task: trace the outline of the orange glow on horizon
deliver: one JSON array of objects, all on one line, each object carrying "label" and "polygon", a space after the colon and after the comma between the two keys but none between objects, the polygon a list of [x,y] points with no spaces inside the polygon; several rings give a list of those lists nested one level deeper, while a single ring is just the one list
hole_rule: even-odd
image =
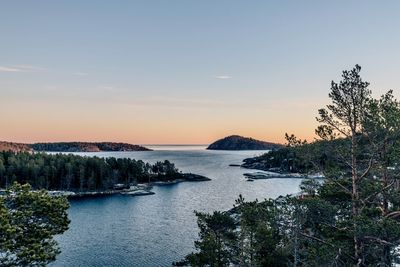
[{"label": "orange glow on horizon", "polygon": [[314,139],[314,130],[317,124],[314,119],[316,108],[300,105],[269,106],[253,109],[230,107],[221,108],[217,107],[158,107],[134,106],[109,103],[105,104],[93,104],[89,107],[83,102],[76,102],[62,101],[51,103],[40,101],[24,101],[17,100],[7,102],[0,106],[0,113],[5,114],[13,109],[13,115],[0,117],[0,124],[5,126],[0,133],[0,140],[26,143],[43,142],[82,141],[93,142],[98,141],[125,142],[135,144],[209,144],[218,139],[234,134],[270,142],[285,143],[284,133],[294,134],[300,138],[310,140]]}]

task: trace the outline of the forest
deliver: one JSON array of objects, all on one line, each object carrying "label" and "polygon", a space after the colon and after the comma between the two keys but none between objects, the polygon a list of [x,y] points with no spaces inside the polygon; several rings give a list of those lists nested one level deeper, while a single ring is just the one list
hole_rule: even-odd
[{"label": "forest", "polygon": [[5,188],[16,182],[23,184],[28,183],[35,189],[59,190],[74,191],[92,191],[112,189],[115,184],[124,184],[127,186],[138,183],[148,182],[173,180],[181,178],[184,175],[176,168],[174,164],[168,161],[158,162],[152,165],[143,161],[126,158],[113,158],[87,157],[70,154],[53,154],[21,152],[17,153],[9,151],[0,152],[0,188]]},{"label": "forest", "polygon": [[318,111],[317,120],[319,124],[315,132],[319,138],[310,143],[295,136],[286,134],[287,147],[280,150],[270,152],[258,158],[245,160],[247,167],[262,167],[267,170],[275,169],[284,172],[322,172],[325,177],[324,181],[305,179],[300,186],[301,193],[262,201],[247,202],[240,196],[232,210],[224,212],[216,211],[212,214],[196,212],[200,238],[194,243],[196,250],[174,265],[209,266],[345,266],[392,266],[399,261],[400,229],[400,104],[390,90],[379,98],[374,98],[368,88],[369,83],[362,80],[360,75],[361,67],[357,65],[351,70],[343,72],[341,82],[332,82],[329,96],[332,103]]},{"label": "forest", "polygon": [[40,151],[63,152],[89,152],[110,151],[150,151],[150,149],[139,145],[135,145],[126,143],[110,142],[57,142],[53,143],[36,143],[27,145],[35,151]]}]

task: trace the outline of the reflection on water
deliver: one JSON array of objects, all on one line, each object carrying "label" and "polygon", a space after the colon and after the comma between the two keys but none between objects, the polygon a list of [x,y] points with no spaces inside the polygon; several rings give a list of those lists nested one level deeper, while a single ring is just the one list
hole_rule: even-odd
[{"label": "reflection on water", "polygon": [[170,266],[172,262],[182,259],[185,255],[193,250],[193,242],[197,237],[198,230],[193,210],[203,211],[226,210],[232,207],[236,198],[241,194],[248,200],[272,198],[298,191],[300,180],[296,179],[281,179],[259,180],[247,183],[242,174],[250,170],[227,166],[231,164],[240,164],[243,159],[263,153],[262,151],[208,151],[198,146],[148,146],[156,151],[121,152],[77,153],[83,155],[107,157],[128,157],[152,163],[167,159],[175,163],[180,170],[205,175],[213,181],[194,183],[182,183],[174,185],[154,187],[155,195],[134,197],[126,196],[113,196],[71,201],[71,207],[69,211],[71,222],[70,229],[63,235],[58,238],[62,251],[57,260],[52,266]]}]

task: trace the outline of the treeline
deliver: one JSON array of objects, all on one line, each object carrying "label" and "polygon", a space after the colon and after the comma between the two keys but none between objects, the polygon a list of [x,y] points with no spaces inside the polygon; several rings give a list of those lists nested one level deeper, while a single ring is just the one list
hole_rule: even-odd
[{"label": "treeline", "polygon": [[22,152],[18,153],[10,152],[0,152],[0,187],[4,188],[16,181],[22,184],[28,183],[35,189],[61,190],[78,191],[91,191],[112,189],[114,185],[119,183],[127,186],[131,184],[156,181],[164,181],[177,179],[183,176],[177,169],[174,164],[168,161],[158,162],[152,165],[143,161],[126,158],[114,158],[86,157],[69,154],[58,154],[32,153]]},{"label": "treeline", "polygon": [[334,165],[341,164],[341,163],[337,161],[337,151],[338,147],[350,147],[352,142],[347,138],[342,138],[335,140],[319,140],[309,143],[296,139],[296,137],[292,135],[290,136],[286,135],[287,146],[276,150],[272,150],[267,153],[256,157],[244,159],[243,162],[242,167],[252,169],[256,169],[281,173],[297,173],[308,174],[322,171]]},{"label": "treeline", "polygon": [[38,143],[30,144],[29,147],[36,151],[41,151],[62,152],[87,152],[110,151],[147,151],[151,150],[142,146],[125,143],[111,142],[56,142],[52,143]]}]

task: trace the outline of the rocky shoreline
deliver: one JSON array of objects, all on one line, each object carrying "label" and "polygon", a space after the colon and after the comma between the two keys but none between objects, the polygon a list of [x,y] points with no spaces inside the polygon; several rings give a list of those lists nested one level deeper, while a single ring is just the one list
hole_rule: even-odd
[{"label": "rocky shoreline", "polygon": [[260,160],[260,157],[250,158],[244,159],[242,165],[236,164],[230,164],[229,166],[235,167],[239,167],[251,170],[257,170],[254,172],[245,173],[243,174],[247,179],[247,181],[251,181],[259,179],[287,178],[294,179],[325,179],[324,175],[321,173],[315,173],[309,174],[294,172],[284,172],[281,168],[275,167],[277,168],[271,168],[267,166],[269,166],[265,160]]},{"label": "rocky shoreline", "polygon": [[248,169],[253,169],[265,171],[277,171],[277,169],[271,170],[271,168],[268,168],[266,162],[258,159],[258,157],[254,157],[256,158],[248,158],[244,159],[242,165],[241,163],[240,167]]},{"label": "rocky shoreline", "polygon": [[161,186],[172,185],[183,182],[195,182],[210,181],[211,179],[207,177],[201,175],[189,173],[182,174],[183,178],[176,179],[168,181],[158,181],[147,183],[130,186],[129,188],[123,189],[119,189],[96,191],[75,192],[71,191],[49,191],[49,194],[53,196],[64,196],[70,199],[76,199],[90,197],[97,197],[108,196],[117,194],[131,196],[137,196],[152,195],[156,194],[150,190],[155,186]]},{"label": "rocky shoreline", "polygon": [[309,175],[308,174],[292,173],[279,173],[264,171],[260,171],[251,173],[245,173],[243,174],[246,178],[254,180],[261,179],[286,178],[295,179],[321,179],[325,178],[323,175],[318,173]]}]

